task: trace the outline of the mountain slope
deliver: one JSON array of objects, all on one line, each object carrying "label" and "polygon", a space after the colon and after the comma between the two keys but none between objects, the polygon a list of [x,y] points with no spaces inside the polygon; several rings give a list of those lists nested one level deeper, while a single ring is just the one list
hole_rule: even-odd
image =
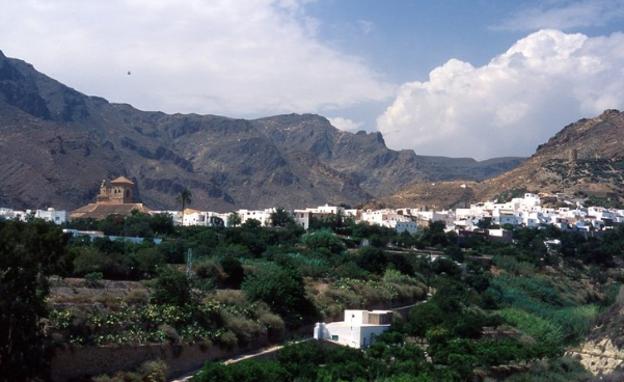
[{"label": "mountain slope", "polygon": [[419,179],[453,179],[459,176],[480,179],[497,174],[518,164],[522,158],[504,158],[481,162],[470,159],[417,156],[413,151],[395,151],[388,149],[379,133],[349,133],[335,129],[326,118],[315,115],[283,115],[253,120],[235,119],[211,115],[173,114],[140,111],[128,105],[110,103],[101,98],[86,96],[38,72],[29,63],[5,57],[0,51],[0,204],[18,208],[54,206],[58,208],[75,208],[92,200],[102,179],[123,175],[135,180],[140,199],[152,208],[175,208],[175,196],[186,186],[193,192],[193,206],[206,209],[261,208],[279,205],[289,207],[329,203],[357,204],[393,192]]},{"label": "mountain slope", "polygon": [[[565,127],[537,149],[536,153],[514,169],[482,182],[440,182],[436,184],[417,182],[388,197],[382,198],[376,201],[376,205],[435,205],[440,208],[453,207],[471,202],[495,198],[505,192],[515,190],[524,190],[535,192],[563,193],[572,196],[590,195],[624,201],[624,189],[622,185],[624,181],[624,113],[614,110],[607,110],[598,116],[590,119],[582,119]],[[461,191],[467,197],[454,199],[447,196],[460,193],[460,185]]]}]

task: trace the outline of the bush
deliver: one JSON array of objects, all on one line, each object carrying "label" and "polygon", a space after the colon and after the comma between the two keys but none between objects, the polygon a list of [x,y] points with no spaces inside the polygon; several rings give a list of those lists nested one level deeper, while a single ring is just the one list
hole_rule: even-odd
[{"label": "bush", "polygon": [[82,247],[77,250],[76,256],[73,262],[74,273],[77,275],[84,275],[97,272],[102,273],[110,268],[111,264],[110,258],[93,247]]},{"label": "bush", "polygon": [[260,361],[254,360],[251,360],[227,366],[217,362],[208,362],[202,369],[193,379],[194,382],[233,382],[258,381],[287,382],[292,380],[287,372],[278,362],[265,360]]},{"label": "bush", "polygon": [[199,261],[194,266],[195,275],[199,278],[203,280],[208,280],[212,282],[214,286],[218,286],[222,284],[226,277],[227,277],[223,269],[219,263],[214,259],[203,259]]},{"label": "bush", "polygon": [[134,263],[134,272],[138,278],[150,278],[155,275],[161,267],[165,265],[165,256],[155,248],[141,248],[130,257]]},{"label": "bush", "polygon": [[273,342],[277,342],[283,339],[285,332],[285,324],[281,317],[275,314],[268,312],[266,312],[259,315],[258,320],[261,324],[267,328],[268,332],[267,332],[269,340]]},{"label": "bush", "polygon": [[309,248],[315,250],[321,248],[325,248],[331,252],[329,253],[338,254],[344,251],[345,247],[343,242],[332,232],[328,230],[321,230],[305,234],[302,238],[302,242]]},{"label": "bush", "polygon": [[152,296],[153,302],[160,304],[171,304],[181,306],[192,302],[191,285],[185,274],[170,268],[164,268],[155,281]]},{"label": "bush", "polygon": [[136,372],[118,372],[113,376],[101,375],[93,378],[92,382],[163,382],[167,381],[167,366],[165,362],[160,360],[158,361],[148,361],[142,364]]},{"label": "bush", "polygon": [[[242,285],[242,289],[252,301],[263,301],[275,312],[286,318],[292,323],[295,321],[300,321],[304,318],[314,319],[313,311],[309,302],[306,298],[303,281],[297,272],[291,269],[283,268],[273,264],[268,264],[262,266],[253,273],[247,276]],[[313,314],[313,318],[308,316]]]},{"label": "bush", "polygon": [[86,283],[89,287],[94,288],[98,288],[102,286],[101,282],[103,278],[103,274],[100,272],[90,272],[92,273],[87,273],[84,277]]},{"label": "bush", "polygon": [[561,327],[555,323],[539,317],[533,314],[517,309],[510,308],[501,310],[499,313],[505,320],[527,334],[534,338],[537,342],[536,346],[540,348],[540,352],[544,355],[555,355],[559,350],[563,343],[563,332]]},{"label": "bush", "polygon": [[233,332],[229,330],[224,330],[217,338],[217,342],[219,346],[225,349],[230,350],[234,349],[238,344],[238,340],[236,334]]},{"label": "bush", "polygon": [[243,346],[250,344],[252,340],[259,337],[266,332],[266,328],[263,327],[258,323],[252,320],[239,315],[226,312],[222,312],[222,320],[225,328],[231,331],[236,335],[238,343]]},{"label": "bush", "polygon": [[366,247],[359,250],[358,256],[356,260],[357,265],[362,268],[372,273],[379,274],[383,274],[388,263],[388,259],[383,251],[379,249],[371,247]]},{"label": "bush", "polygon": [[221,259],[220,264],[222,268],[226,275],[225,279],[223,281],[223,286],[227,288],[231,288],[236,289],[240,288],[245,276],[243,267],[240,261],[236,258],[232,256],[226,256]]}]

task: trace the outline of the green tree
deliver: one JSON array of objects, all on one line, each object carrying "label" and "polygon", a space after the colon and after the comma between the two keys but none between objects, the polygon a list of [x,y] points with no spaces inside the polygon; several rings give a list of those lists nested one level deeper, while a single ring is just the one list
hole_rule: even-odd
[{"label": "green tree", "polygon": [[325,248],[334,254],[338,254],[345,250],[345,245],[339,237],[329,230],[323,228],[323,230],[311,232],[306,234],[302,236],[302,241],[308,248],[313,249]]},{"label": "green tree", "polygon": [[372,273],[379,274],[383,274],[388,264],[388,260],[384,252],[377,248],[369,247],[365,247],[361,249],[360,248],[356,262],[360,267]]},{"label": "green tree", "polygon": [[250,299],[263,301],[268,304],[271,310],[283,316],[288,322],[293,323],[300,321],[307,315],[312,315],[311,303],[306,299],[303,280],[299,274],[294,270],[285,268],[272,264],[262,266],[246,277],[241,287]]},{"label": "green tree", "polygon": [[220,263],[223,270],[227,276],[224,281],[224,286],[227,288],[232,288],[236,289],[240,288],[244,278],[244,270],[240,261],[232,256],[226,256],[221,259]]},{"label": "green tree", "polygon": [[192,297],[191,284],[185,274],[174,269],[170,268],[165,268],[160,273],[155,282],[152,294],[152,298],[156,303],[167,304],[171,304],[181,306],[192,302]]},{"label": "green tree", "polygon": [[273,227],[285,227],[291,224],[294,224],[294,220],[290,213],[281,207],[277,207],[275,211],[270,214],[270,222]]},{"label": "green tree", "polygon": [[0,221],[0,381],[21,381],[45,378],[48,365],[48,354],[40,320],[48,315],[45,300],[48,293],[47,275],[59,272],[58,262],[65,254],[66,239],[59,227],[40,221],[25,223]]},{"label": "green tree", "polygon": [[191,191],[187,188],[184,188],[177,197],[177,202],[181,204],[182,210],[183,212],[186,208],[186,207],[192,203],[192,195]]},{"label": "green tree", "polygon": [[242,221],[241,217],[240,216],[237,212],[233,212],[229,214],[227,220],[227,226],[230,227],[235,227],[240,225]]}]

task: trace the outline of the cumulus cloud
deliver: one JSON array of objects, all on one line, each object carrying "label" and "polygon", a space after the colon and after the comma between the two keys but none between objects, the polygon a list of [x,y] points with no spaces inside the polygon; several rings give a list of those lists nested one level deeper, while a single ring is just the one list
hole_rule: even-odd
[{"label": "cumulus cloud", "polygon": [[536,7],[526,8],[514,14],[499,25],[493,27],[494,29],[511,30],[535,30],[545,28],[551,28],[565,30],[573,28],[583,27],[602,26],[614,20],[624,18],[624,0],[582,0],[578,1],[555,1],[547,2]]},{"label": "cumulus cloud", "polygon": [[282,112],[320,112],[367,102],[389,99],[395,88],[357,57],[345,54],[323,43],[317,36],[318,20],[306,16],[304,0],[248,0],[244,1],[214,0],[209,1],[135,0],[83,1],[61,0],[50,2],[31,0],[18,1],[0,0],[0,47],[6,55],[25,59],[44,72],[86,93],[103,96],[115,102],[127,102],[144,109],[156,109],[171,112],[219,113],[235,116],[254,116]]},{"label": "cumulus cloud", "polygon": [[620,33],[599,37],[588,37],[582,34],[568,34],[555,30],[540,30],[518,41],[505,52],[495,57],[486,65],[478,67],[454,58],[431,72],[427,81],[402,84],[395,100],[377,120],[378,129],[385,135],[386,142],[393,148],[414,148],[418,153],[459,156],[473,156],[479,158],[508,155],[527,155],[565,125],[581,117],[591,117],[608,108],[622,108],[624,104],[624,34]]},{"label": "cumulus cloud", "polygon": [[363,124],[361,122],[357,122],[347,118],[339,117],[327,118],[333,126],[341,130],[351,132],[356,132],[361,129]]}]

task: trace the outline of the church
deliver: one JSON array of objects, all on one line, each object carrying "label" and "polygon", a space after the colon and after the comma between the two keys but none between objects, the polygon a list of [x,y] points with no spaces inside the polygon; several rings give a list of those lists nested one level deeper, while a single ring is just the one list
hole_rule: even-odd
[{"label": "church", "polygon": [[71,212],[70,217],[71,220],[80,219],[94,219],[99,220],[104,219],[110,215],[114,215],[129,216],[134,210],[144,213],[148,213],[151,211],[141,203],[135,202],[133,196],[135,185],[131,180],[123,176],[121,176],[111,181],[105,180],[102,181],[95,203],[90,203]]}]

